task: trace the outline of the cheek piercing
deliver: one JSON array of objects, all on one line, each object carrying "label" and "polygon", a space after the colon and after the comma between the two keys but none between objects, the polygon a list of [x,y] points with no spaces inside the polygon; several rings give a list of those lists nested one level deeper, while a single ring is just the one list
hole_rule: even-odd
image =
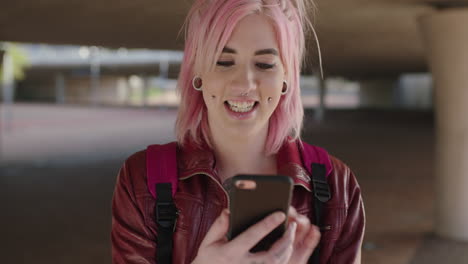
[{"label": "cheek piercing", "polygon": [[268,97],[268,102],[272,101],[272,97]]}]

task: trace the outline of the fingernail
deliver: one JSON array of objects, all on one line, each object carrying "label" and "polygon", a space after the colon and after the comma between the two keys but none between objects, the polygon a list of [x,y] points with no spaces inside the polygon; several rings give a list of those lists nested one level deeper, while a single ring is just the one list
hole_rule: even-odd
[{"label": "fingernail", "polygon": [[290,206],[289,208],[289,212],[292,213],[296,213],[297,212],[293,206]]},{"label": "fingernail", "polygon": [[290,225],[291,233],[295,233],[297,227],[297,223],[296,222],[292,222]]}]

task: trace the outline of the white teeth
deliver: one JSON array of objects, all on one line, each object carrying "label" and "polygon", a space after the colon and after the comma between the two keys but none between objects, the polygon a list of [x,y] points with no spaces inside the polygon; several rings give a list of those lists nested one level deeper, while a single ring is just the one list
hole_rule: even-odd
[{"label": "white teeth", "polygon": [[251,110],[255,104],[255,102],[239,102],[231,101],[227,100],[228,104],[231,110],[235,112],[247,112]]}]

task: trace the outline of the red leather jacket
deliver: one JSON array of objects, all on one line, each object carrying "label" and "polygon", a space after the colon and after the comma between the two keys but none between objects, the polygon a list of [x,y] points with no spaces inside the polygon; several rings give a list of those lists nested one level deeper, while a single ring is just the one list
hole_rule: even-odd
[{"label": "red leather jacket", "polygon": [[[212,152],[188,147],[178,150],[177,158],[179,179],[179,185],[174,201],[180,212],[174,234],[173,263],[189,263],[195,258],[200,244],[211,225],[224,208],[228,207],[228,197],[214,169],[215,160]],[[155,201],[148,190],[146,178],[146,151],[140,151],[129,157],[125,162],[118,175],[112,202],[112,227],[111,234],[113,263],[120,264],[143,263],[155,263],[156,241],[157,233],[154,212]],[[359,186],[353,174],[347,166],[337,159],[330,156],[332,164],[332,171],[328,179],[333,198],[325,205],[323,218],[320,263],[334,263],[345,264],[359,262],[365,223],[364,210]],[[312,223],[314,218],[313,201],[310,183],[310,176],[302,164],[299,150],[296,143],[292,142],[284,145],[277,154],[277,166],[279,174],[290,176],[295,183],[292,204],[298,212],[309,217]]]}]

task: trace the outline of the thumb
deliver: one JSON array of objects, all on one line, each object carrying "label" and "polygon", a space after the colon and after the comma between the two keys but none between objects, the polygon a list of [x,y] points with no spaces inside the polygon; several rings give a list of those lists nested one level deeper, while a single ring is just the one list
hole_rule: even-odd
[{"label": "thumb", "polygon": [[214,222],[208,231],[206,235],[201,244],[201,246],[204,246],[212,244],[217,242],[226,240],[226,234],[228,230],[229,224],[229,214],[230,214],[228,209],[224,209]]}]

